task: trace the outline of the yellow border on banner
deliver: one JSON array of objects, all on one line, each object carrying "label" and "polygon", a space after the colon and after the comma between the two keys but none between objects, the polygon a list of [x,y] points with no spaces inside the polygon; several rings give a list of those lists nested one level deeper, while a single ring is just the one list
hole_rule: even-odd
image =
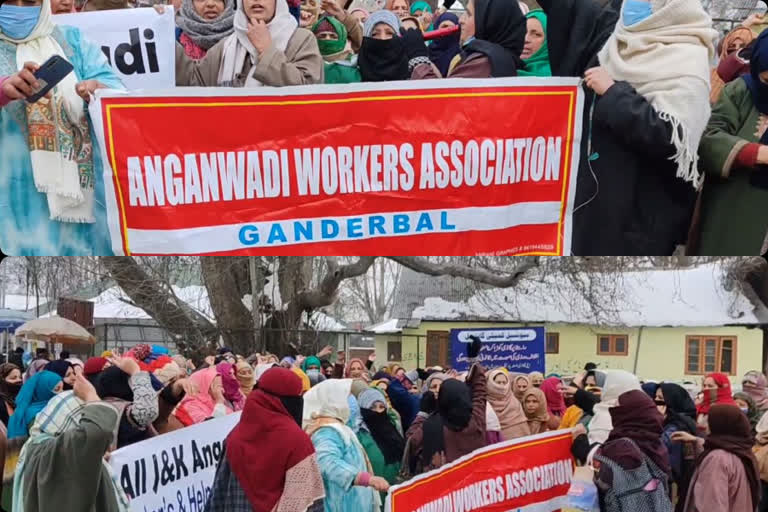
[{"label": "yellow border on banner", "polygon": [[[455,470],[460,469],[471,463],[498,454],[516,450],[520,448],[525,448],[539,445],[561,440],[572,436],[569,431],[567,434],[549,437],[545,439],[518,444],[489,451],[468,460],[450,469],[443,473],[439,473],[428,478],[423,479],[405,487],[397,489],[393,494],[393,498],[398,494],[405,491],[409,491]],[[391,512],[396,512],[394,498],[391,503]]]},{"label": "yellow border on banner", "polygon": [[[408,99],[429,99],[452,98],[483,97],[536,96],[555,96],[566,95],[570,97],[567,141],[571,140],[574,99],[575,91],[531,91],[527,92],[498,92],[401,95],[352,98],[246,102],[166,103],[118,104],[106,105],[107,133],[111,155],[111,162],[119,199],[125,255],[131,255],[128,234],[123,194],[118,175],[113,133],[111,111],[115,109],[136,108],[210,107],[274,106],[351,103],[359,102],[401,100]],[[565,172],[561,197],[561,204],[565,199],[567,178],[570,178],[570,142],[566,147]],[[544,255],[559,255],[561,246],[561,233],[563,218],[561,213],[558,223],[556,251],[548,253],[520,253],[521,256],[533,254]]]}]

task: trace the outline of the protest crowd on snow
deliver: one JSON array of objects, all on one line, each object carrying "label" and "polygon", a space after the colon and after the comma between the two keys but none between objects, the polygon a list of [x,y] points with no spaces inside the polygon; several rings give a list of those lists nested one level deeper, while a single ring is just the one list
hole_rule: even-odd
[{"label": "protest crowd on snow", "polygon": [[[193,510],[212,512],[382,512],[389,488],[438,469],[478,450],[545,432],[563,431],[571,448],[565,459],[484,480],[422,506],[420,510],[478,510],[508,498],[570,484],[574,465],[594,468],[594,486],[599,499],[590,511],[719,512],[768,511],[768,384],[764,374],[752,370],[743,377],[742,391],[734,394],[727,376],[718,372],[706,375],[700,384],[644,381],[627,371],[598,368],[591,362],[573,378],[538,373],[523,374],[479,364],[482,342],[474,337],[466,352],[471,365],[466,373],[443,367],[405,369],[397,364],[377,365],[375,353],[366,360],[346,358],[328,346],[315,355],[235,354],[225,346],[196,363],[161,346],[138,345],[120,356],[109,352],[83,361],[64,352],[54,361],[43,348],[33,356],[18,348],[0,368],[0,419],[6,433],[3,448],[6,461],[2,507],[9,512],[78,511],[130,511],[130,501],[153,485],[116,473],[106,462],[123,448],[240,413],[239,420],[221,445],[193,464],[211,464],[217,455],[214,479]],[[173,467],[165,460],[163,483],[173,480]]]},{"label": "protest crowd on snow", "polygon": [[[756,255],[766,253],[768,218],[761,211],[767,195],[768,24],[761,14],[752,14],[724,37],[714,30],[712,20],[698,0],[173,0],[176,87],[243,88],[257,93],[265,88],[417,80],[425,89],[443,78],[489,79],[488,78],[525,77],[547,81],[549,77],[575,77],[584,79],[581,135],[573,204],[572,241],[567,246],[574,255],[667,255],[684,245],[690,254]],[[2,217],[2,247],[12,254],[112,254],[105,206],[104,163],[88,108],[96,90],[126,88],[112,66],[152,71],[159,66],[156,48],[161,38],[149,30],[132,30],[130,43],[121,50],[105,52],[78,29],[55,20],[116,10],[155,6],[160,17],[167,7],[154,0],[5,0],[0,9],[0,208],[14,213]],[[520,181],[520,167],[547,156],[547,179],[558,175],[553,140],[508,139],[504,161],[515,162],[519,171],[502,179],[501,163],[496,170],[496,185]],[[34,76],[40,65],[56,54],[75,68],[45,97],[34,103],[24,102],[40,84]],[[330,182],[322,182],[326,194],[340,187],[352,189],[352,151],[329,149]],[[207,156],[204,146],[166,162],[164,174],[195,173]],[[205,194],[171,185],[168,177],[154,184],[164,201],[164,185],[171,205],[204,202]],[[150,180],[152,159],[128,158],[130,179]],[[396,145],[390,170],[395,182],[413,183],[413,177],[399,164]],[[278,197],[279,183],[270,184],[277,192],[237,189],[235,197]],[[463,172],[453,157],[443,159],[446,185],[449,172],[460,178]],[[131,190],[130,205],[154,200],[149,190]],[[375,187],[355,186],[354,189],[369,194],[382,193]],[[231,120],[246,131],[248,122],[263,123],[263,120]],[[194,132],[195,126],[175,126],[173,130]],[[410,166],[407,148],[398,157]],[[274,156],[274,174],[278,177],[277,148]],[[421,112],[425,124],[435,115]],[[381,152],[370,163],[381,166]]]}]

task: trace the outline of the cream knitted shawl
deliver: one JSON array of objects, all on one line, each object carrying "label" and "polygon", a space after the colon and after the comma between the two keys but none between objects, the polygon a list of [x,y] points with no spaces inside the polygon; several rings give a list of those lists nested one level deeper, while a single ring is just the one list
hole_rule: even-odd
[{"label": "cream knitted shawl", "polygon": [[702,7],[699,0],[651,0],[653,15],[631,26],[624,26],[623,14],[615,28],[614,32],[598,55],[600,63],[614,80],[628,82],[656,109],[661,119],[671,123],[673,130],[671,142],[675,145],[676,153],[671,159],[677,164],[677,177],[691,183],[695,188],[699,188],[702,178],[697,165],[697,149],[711,113],[709,101],[710,78],[709,63],[714,53],[713,42],[718,33],[712,28],[712,20]]}]

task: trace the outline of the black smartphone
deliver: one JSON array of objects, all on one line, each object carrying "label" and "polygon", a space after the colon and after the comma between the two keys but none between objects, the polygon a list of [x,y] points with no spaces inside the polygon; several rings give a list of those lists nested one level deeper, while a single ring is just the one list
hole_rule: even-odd
[{"label": "black smartphone", "polygon": [[54,55],[41,65],[34,75],[40,85],[37,91],[31,96],[27,98],[27,102],[34,103],[44,96],[70,73],[74,70],[73,65],[59,55]]}]

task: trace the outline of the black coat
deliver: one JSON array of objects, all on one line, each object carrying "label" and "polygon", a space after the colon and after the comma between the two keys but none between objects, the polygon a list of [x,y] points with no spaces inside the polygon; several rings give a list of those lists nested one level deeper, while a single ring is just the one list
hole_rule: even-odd
[{"label": "black coat", "polygon": [[[695,191],[691,184],[676,178],[677,165],[669,158],[675,154],[675,148],[671,141],[672,125],[662,120],[648,101],[626,82],[618,82],[599,98],[589,89],[586,94],[580,162],[575,204],[572,251],[576,255],[670,255],[677,244],[684,243],[695,200]],[[594,106],[591,125],[592,154],[598,154],[596,159],[589,161],[588,142],[590,135],[590,112],[594,101]]]}]

